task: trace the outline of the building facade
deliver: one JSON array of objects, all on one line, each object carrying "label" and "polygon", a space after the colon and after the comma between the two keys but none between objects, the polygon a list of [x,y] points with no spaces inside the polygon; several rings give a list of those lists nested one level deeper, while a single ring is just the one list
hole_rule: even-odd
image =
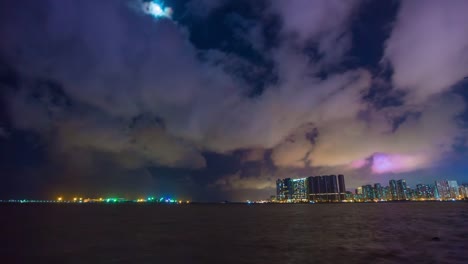
[{"label": "building facade", "polygon": [[342,175],[325,175],[323,176],[311,176],[306,178],[290,179],[292,178],[278,179],[276,182],[276,198],[278,201],[291,202],[302,202],[306,201],[323,202],[336,202],[347,199],[344,176]]},{"label": "building facade", "polygon": [[298,179],[293,179],[291,180],[292,188],[292,192],[291,196],[292,200],[297,201],[307,201],[308,199],[307,182],[307,178],[302,178]]},{"label": "building facade", "polygon": [[342,201],[347,199],[346,194],[346,189],[345,184],[344,175],[340,174],[339,176],[338,174],[338,189],[339,187],[340,200]]},{"label": "building facade", "polygon": [[375,183],[374,186],[374,198],[377,200],[383,200],[383,194],[382,187],[380,183]]},{"label": "building facade", "polygon": [[392,180],[389,181],[389,188],[391,200],[398,200],[398,196],[397,189],[396,181],[392,179]]},{"label": "building facade", "polygon": [[439,181],[435,181],[436,191],[437,189],[437,194],[436,198],[440,200],[449,200],[450,198],[450,194],[449,185],[447,180],[437,180]]},{"label": "building facade", "polygon": [[459,190],[457,181],[451,180],[449,180],[448,183],[450,198],[451,199],[455,199],[459,198]]},{"label": "building facade", "polygon": [[397,200],[403,201],[404,200],[408,200],[408,196],[407,189],[406,181],[403,179],[399,179],[401,180],[398,180],[396,184],[397,184]]}]

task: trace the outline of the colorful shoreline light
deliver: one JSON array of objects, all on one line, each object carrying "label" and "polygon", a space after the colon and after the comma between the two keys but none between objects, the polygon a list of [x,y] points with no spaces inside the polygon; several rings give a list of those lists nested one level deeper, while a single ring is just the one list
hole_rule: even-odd
[{"label": "colorful shoreline light", "polygon": [[68,199],[62,196],[60,196],[52,200],[36,200],[20,199],[16,199],[0,200],[0,203],[70,203],[85,204],[102,203],[106,204],[127,203],[144,203],[167,204],[187,204],[191,201],[185,201],[172,198],[168,197],[163,197],[157,198],[153,196],[149,196],[146,198],[128,199],[119,197],[93,198],[74,197]]}]

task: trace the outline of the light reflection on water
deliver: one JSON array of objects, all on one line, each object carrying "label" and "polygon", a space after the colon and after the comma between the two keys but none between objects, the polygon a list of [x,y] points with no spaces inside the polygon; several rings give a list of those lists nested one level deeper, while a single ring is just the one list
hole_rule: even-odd
[{"label": "light reflection on water", "polygon": [[[52,205],[0,205],[1,227],[7,227],[2,233],[8,242],[0,251],[12,263],[28,263],[32,262],[63,263],[332,263],[340,262],[353,263],[468,263],[468,202],[450,203],[313,204],[283,205],[278,204],[252,205],[231,204],[225,205],[199,205],[195,204],[183,206],[157,205]],[[433,237],[438,237],[441,241],[435,241]]]}]

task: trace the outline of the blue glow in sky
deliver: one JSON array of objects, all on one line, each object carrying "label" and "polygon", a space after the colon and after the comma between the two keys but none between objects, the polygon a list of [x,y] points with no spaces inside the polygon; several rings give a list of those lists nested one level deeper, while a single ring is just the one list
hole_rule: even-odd
[{"label": "blue glow in sky", "polygon": [[163,3],[159,2],[152,1],[148,2],[144,2],[143,5],[143,9],[145,13],[151,15],[156,18],[171,18],[172,12],[172,8],[168,7],[164,7]]}]

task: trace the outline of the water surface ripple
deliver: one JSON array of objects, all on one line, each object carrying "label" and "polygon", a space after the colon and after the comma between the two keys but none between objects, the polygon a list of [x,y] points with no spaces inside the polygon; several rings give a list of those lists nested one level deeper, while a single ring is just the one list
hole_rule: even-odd
[{"label": "water surface ripple", "polygon": [[391,263],[468,263],[468,202],[435,202],[430,203],[308,204],[285,205],[277,204],[256,205],[230,204],[153,205],[149,204],[4,204],[0,204],[1,244],[0,253],[7,263],[221,263]]}]

